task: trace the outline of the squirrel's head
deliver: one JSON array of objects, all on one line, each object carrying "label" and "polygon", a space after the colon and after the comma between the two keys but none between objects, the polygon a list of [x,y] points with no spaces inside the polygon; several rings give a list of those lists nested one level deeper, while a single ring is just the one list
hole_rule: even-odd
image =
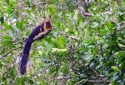
[{"label": "squirrel's head", "polygon": [[51,21],[51,16],[50,16],[46,18],[45,18],[44,22],[46,23],[50,23]]},{"label": "squirrel's head", "polygon": [[46,18],[45,17],[44,24],[45,22],[45,27],[51,29],[52,27],[51,16],[50,16]]}]

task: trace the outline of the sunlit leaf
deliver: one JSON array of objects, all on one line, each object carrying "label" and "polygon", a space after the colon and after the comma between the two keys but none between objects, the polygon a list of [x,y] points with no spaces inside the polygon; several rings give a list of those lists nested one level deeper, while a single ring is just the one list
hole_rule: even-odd
[{"label": "sunlit leaf", "polygon": [[119,68],[116,66],[112,66],[112,69],[115,71],[119,71]]}]

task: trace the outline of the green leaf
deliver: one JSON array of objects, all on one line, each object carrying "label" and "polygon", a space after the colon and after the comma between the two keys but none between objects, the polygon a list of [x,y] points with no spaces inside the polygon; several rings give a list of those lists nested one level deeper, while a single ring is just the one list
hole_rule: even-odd
[{"label": "green leaf", "polygon": [[54,52],[59,53],[65,53],[69,50],[67,49],[62,49],[56,48],[52,48],[52,53],[56,53]]},{"label": "green leaf", "polygon": [[22,32],[23,28],[24,20],[22,18],[22,20],[17,22],[16,24],[17,28],[21,29]]},{"label": "green leaf", "polygon": [[116,66],[111,66],[114,71],[120,71],[120,69]]},{"label": "green leaf", "polygon": [[15,85],[19,84],[17,85],[25,85],[25,81],[24,83],[23,78],[16,78],[15,82],[14,83]]},{"label": "green leaf", "polygon": [[10,0],[6,0],[6,3],[9,4]]},{"label": "green leaf", "polygon": [[6,46],[11,48],[12,46],[12,40],[13,40],[11,36],[6,35],[2,37],[2,41],[0,43],[2,46],[2,47]]},{"label": "green leaf", "polygon": [[7,41],[12,41],[12,37],[8,35],[6,35],[1,38]]},{"label": "green leaf", "polygon": [[63,36],[59,36],[56,41],[57,44],[59,48],[63,48],[66,42],[66,40]]},{"label": "green leaf", "polygon": [[3,25],[5,29],[9,30],[13,30],[13,27],[12,26],[7,24],[8,23],[4,23]]}]

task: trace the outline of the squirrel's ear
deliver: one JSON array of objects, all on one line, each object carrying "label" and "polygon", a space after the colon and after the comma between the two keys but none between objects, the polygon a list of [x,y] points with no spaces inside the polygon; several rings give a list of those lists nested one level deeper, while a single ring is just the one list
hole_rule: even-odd
[{"label": "squirrel's ear", "polygon": [[46,19],[46,16],[42,17],[45,19]]},{"label": "squirrel's ear", "polygon": [[50,20],[51,19],[51,15],[49,15]]}]

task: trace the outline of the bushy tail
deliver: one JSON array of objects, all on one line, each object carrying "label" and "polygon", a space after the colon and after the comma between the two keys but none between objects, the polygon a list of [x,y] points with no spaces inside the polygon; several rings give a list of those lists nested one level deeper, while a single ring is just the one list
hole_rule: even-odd
[{"label": "bushy tail", "polygon": [[33,39],[29,37],[27,40],[23,50],[21,59],[20,64],[20,73],[23,75],[26,71],[28,59],[29,54],[30,50],[33,40]]}]

